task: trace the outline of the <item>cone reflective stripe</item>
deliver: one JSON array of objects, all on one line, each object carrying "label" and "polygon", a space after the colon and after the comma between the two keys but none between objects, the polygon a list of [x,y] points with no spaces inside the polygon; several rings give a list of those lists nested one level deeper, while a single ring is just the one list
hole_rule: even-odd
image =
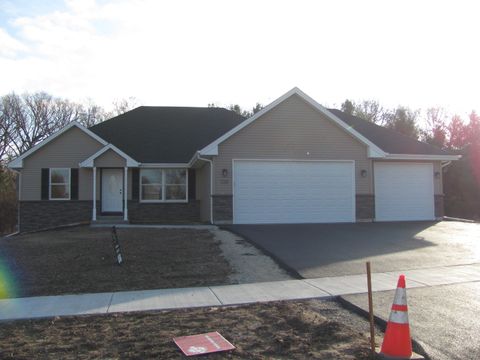
[{"label": "cone reflective stripe", "polygon": [[381,349],[381,353],[384,357],[399,358],[399,359],[404,358],[409,359],[412,355],[412,346],[408,318],[408,310],[405,285],[405,276],[400,274],[388,323]]}]

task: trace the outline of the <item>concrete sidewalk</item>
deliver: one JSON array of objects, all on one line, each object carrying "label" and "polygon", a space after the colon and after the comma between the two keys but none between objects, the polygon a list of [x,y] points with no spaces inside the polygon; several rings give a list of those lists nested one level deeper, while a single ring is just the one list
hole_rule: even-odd
[{"label": "concrete sidewalk", "polygon": [[[0,300],[0,320],[9,320],[74,315],[115,313],[120,312],[175,309],[182,308],[231,305],[284,300],[296,300],[317,298],[322,299],[340,295],[359,294],[367,292],[366,275],[348,275],[344,276],[299,280],[292,280],[246,284],[204,287],[117,292],[73,295],[49,296],[7,299]],[[404,273],[407,277],[407,288],[415,288],[480,281],[480,263],[471,265],[451,266],[395,272],[377,273],[372,274],[372,281],[373,291],[383,291],[395,289],[399,273]]]}]

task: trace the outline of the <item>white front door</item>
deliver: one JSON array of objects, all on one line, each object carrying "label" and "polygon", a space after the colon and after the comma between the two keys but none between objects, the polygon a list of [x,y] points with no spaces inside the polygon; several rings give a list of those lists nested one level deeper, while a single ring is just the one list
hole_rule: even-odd
[{"label": "white front door", "polygon": [[123,173],[122,169],[102,169],[102,212],[123,212]]},{"label": "white front door", "polygon": [[288,223],[320,223],[355,222],[355,192],[354,165],[353,161],[244,161],[234,160],[234,207],[233,220],[235,224]]}]

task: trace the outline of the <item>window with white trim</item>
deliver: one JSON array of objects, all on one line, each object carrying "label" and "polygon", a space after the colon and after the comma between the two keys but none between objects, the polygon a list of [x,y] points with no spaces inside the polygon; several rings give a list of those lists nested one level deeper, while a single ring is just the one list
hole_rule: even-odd
[{"label": "window with white trim", "polygon": [[187,169],[141,169],[140,174],[140,200],[146,202],[183,202],[187,201]]},{"label": "window with white trim", "polygon": [[49,185],[49,192],[50,200],[70,200],[70,196],[71,176],[70,168],[50,168]]}]

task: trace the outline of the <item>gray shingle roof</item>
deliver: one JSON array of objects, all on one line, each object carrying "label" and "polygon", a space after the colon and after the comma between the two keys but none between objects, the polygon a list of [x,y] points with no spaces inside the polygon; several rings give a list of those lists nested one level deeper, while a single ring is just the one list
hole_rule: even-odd
[{"label": "gray shingle roof", "polygon": [[91,127],[90,130],[123,151],[137,161],[144,163],[187,163],[195,153],[246,119],[234,112],[221,108],[177,107],[158,107],[142,106],[128,112]]},{"label": "gray shingle roof", "polygon": [[[90,130],[126,153],[134,159],[143,163],[187,163],[197,151],[205,147],[246,119],[232,111],[221,108],[177,107],[153,107],[141,106],[126,113],[91,127]],[[336,109],[327,109],[332,113],[387,153],[395,154],[446,155],[451,154],[434,146],[415,140],[397,132],[374,124]]]},{"label": "gray shingle roof", "polygon": [[345,113],[336,109],[327,109],[332,113],[361,134],[384,151],[391,154],[405,154],[428,155],[451,155],[451,154],[435,146],[418,141],[398,132],[372,123],[357,117]]}]

